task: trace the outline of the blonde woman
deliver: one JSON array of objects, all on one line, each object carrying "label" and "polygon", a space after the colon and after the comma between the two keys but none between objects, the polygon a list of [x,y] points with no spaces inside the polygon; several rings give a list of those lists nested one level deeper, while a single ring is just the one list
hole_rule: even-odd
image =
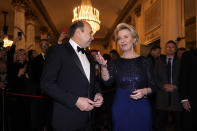
[{"label": "blonde woman", "polygon": [[116,94],[114,100],[112,109],[113,131],[151,131],[151,109],[146,95],[151,94],[155,85],[152,75],[150,63],[146,59],[146,58],[139,55],[135,52],[134,48],[138,41],[138,35],[136,31],[133,27],[129,25],[124,23],[120,23],[116,28],[115,32],[115,36],[118,44],[123,53],[121,57],[109,63],[105,60],[103,58],[99,52],[97,56],[97,60],[101,66],[101,74],[105,84],[109,85],[115,82],[116,86]]}]

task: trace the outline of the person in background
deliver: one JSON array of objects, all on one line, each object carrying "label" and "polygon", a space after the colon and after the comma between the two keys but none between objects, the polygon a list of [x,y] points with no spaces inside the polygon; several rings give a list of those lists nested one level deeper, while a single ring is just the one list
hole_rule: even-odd
[{"label": "person in background", "polygon": [[[147,57],[150,62],[152,65],[154,73],[154,75],[156,74],[155,69],[155,65],[156,61],[160,58],[161,53],[161,49],[160,46],[156,45],[153,45],[151,48],[149,53]],[[150,94],[149,98],[152,109],[152,121],[153,131],[155,130],[156,126],[156,93],[155,93],[151,95]],[[155,79],[155,76],[154,77]]]},{"label": "person in background", "polygon": [[4,107],[3,102],[3,97],[5,98],[4,94],[5,95],[4,93],[3,95],[3,90],[5,91],[7,83],[7,65],[5,60],[1,58],[0,59],[0,102],[1,100],[0,105],[0,119],[1,117],[0,122],[0,131],[4,130],[3,129],[2,127],[3,127],[2,123],[3,125],[3,118],[2,120],[3,116],[3,112],[4,114],[3,109],[3,105]]},{"label": "person in background", "polygon": [[161,54],[161,50],[160,46],[152,46],[150,52],[147,57],[148,57],[153,65],[154,68],[155,62],[155,61],[159,58]]},{"label": "person in background", "polygon": [[123,53],[121,57],[111,61],[112,62],[107,62],[101,55],[99,52],[97,56],[97,60],[101,66],[101,75],[103,80],[106,85],[110,85],[115,82],[116,88],[116,92],[112,108],[113,131],[150,131],[152,127],[151,110],[150,106],[149,101],[146,96],[152,93],[152,92],[155,87],[152,70],[151,69],[151,65],[146,58],[137,54],[134,49],[138,41],[138,35],[134,27],[125,23],[121,23],[117,25],[115,32],[116,39]]},{"label": "person in background", "polygon": [[98,52],[98,50],[90,50],[90,53],[91,55],[94,59],[96,72],[96,75],[100,81],[100,66],[96,60],[96,56]]},{"label": "person in background", "polygon": [[36,50],[32,50],[32,49],[28,51],[28,61],[31,62],[35,57],[36,59],[37,54]]},{"label": "person in background", "polygon": [[179,95],[178,91],[179,87],[180,65],[180,61],[176,56],[177,44],[173,41],[171,40],[166,43],[165,48],[166,52],[166,56],[162,57],[161,57],[156,61],[155,68],[155,73],[156,73],[155,77],[157,85],[156,100],[157,118],[156,122],[157,130],[160,131],[165,131],[167,130],[169,113],[170,113],[173,119],[174,125],[174,130],[177,131],[181,131],[181,112],[182,110],[181,105],[179,99]]},{"label": "person in background", "polygon": [[181,69],[180,82],[180,86],[179,90],[181,102],[183,109],[184,109],[183,114],[183,131],[197,131],[196,121],[197,111],[197,94],[196,96],[197,88],[197,83],[196,79],[197,69],[197,47],[196,49],[189,51],[185,52],[182,57],[181,64]]},{"label": "person in background", "polygon": [[120,58],[120,56],[118,52],[117,51],[113,49],[113,50],[110,51],[110,56],[112,61],[113,60],[119,58]]},{"label": "person in background", "polygon": [[[52,130],[50,124],[52,107],[52,103],[50,99],[42,98],[31,98],[30,101],[30,111],[31,125],[32,131],[39,131],[48,130],[48,131]],[[44,39],[41,39],[39,45],[40,45],[41,53],[38,55],[31,61],[29,66],[28,67],[29,80],[28,89],[28,94],[30,94],[34,96],[39,96],[43,97],[46,95],[41,91],[40,84],[41,74],[42,74],[44,63],[46,62],[47,54],[46,56],[49,47],[49,43],[48,40]]]},{"label": "person in background", "polygon": [[[103,105],[104,111],[104,118],[105,122],[104,120],[105,124],[104,122],[105,129],[109,130],[107,131],[112,131],[112,105],[114,97],[115,91],[115,84],[108,86],[104,85],[102,80],[102,88],[103,96],[105,101]],[[109,62],[111,61],[111,58],[109,54],[103,54],[103,58]]]},{"label": "person in background", "polygon": [[178,48],[177,52],[177,56],[180,60],[182,58],[182,54],[187,50],[185,48],[181,47],[182,48]]},{"label": "person in background", "polygon": [[[15,51],[14,56],[14,60],[12,64],[9,63],[8,67],[7,76],[8,84],[7,88],[9,92],[14,93],[21,94],[25,94],[26,92],[26,84],[28,77],[28,75],[26,71],[27,65],[27,57],[26,53],[24,49],[19,49]],[[27,113],[28,115],[28,109],[27,100],[23,97],[21,96],[9,95],[8,102],[7,101],[8,107],[7,105],[8,117],[8,129],[11,131],[20,130],[22,131],[29,130],[29,119]]]}]

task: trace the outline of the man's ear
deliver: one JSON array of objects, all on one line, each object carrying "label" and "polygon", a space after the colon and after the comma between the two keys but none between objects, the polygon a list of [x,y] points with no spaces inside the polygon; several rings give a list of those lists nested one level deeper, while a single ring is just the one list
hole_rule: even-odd
[{"label": "man's ear", "polygon": [[78,27],[75,32],[75,33],[78,37],[79,35],[80,37],[81,31]]}]

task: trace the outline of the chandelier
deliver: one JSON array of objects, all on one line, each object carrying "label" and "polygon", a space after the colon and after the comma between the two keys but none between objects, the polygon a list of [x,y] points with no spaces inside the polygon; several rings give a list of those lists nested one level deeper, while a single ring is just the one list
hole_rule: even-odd
[{"label": "chandelier", "polygon": [[4,41],[3,47],[5,48],[9,46],[12,46],[13,42],[14,41],[9,40],[8,37],[5,37],[3,41]]},{"label": "chandelier", "polygon": [[74,8],[73,12],[74,18],[73,16],[72,22],[79,21],[79,20],[83,20],[87,22],[91,25],[93,33],[94,35],[100,28],[99,12],[96,8],[95,9],[92,5],[91,0],[82,0],[81,5],[82,6],[78,6]]}]

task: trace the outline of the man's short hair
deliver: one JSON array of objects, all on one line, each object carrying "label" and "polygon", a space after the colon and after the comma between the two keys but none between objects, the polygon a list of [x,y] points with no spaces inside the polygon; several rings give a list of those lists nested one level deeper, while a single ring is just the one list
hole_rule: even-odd
[{"label": "man's short hair", "polygon": [[70,35],[70,37],[74,37],[73,36],[77,28],[80,28],[83,33],[84,29],[84,25],[83,21],[78,21],[74,22],[71,26],[69,31]]},{"label": "man's short hair", "polygon": [[177,45],[175,41],[171,40],[169,40],[166,44],[166,46],[170,43],[174,44],[176,48],[177,51]]},{"label": "man's short hair", "polygon": [[48,44],[48,40],[46,39],[41,39],[39,43],[40,43],[44,41],[46,41]]},{"label": "man's short hair", "polygon": [[157,45],[153,45],[155,46],[152,46],[150,51],[152,51],[157,49],[161,49],[161,47]]},{"label": "man's short hair", "polygon": [[177,46],[176,42],[172,40],[169,40],[166,44],[166,45],[170,43],[175,44],[173,45]]}]

